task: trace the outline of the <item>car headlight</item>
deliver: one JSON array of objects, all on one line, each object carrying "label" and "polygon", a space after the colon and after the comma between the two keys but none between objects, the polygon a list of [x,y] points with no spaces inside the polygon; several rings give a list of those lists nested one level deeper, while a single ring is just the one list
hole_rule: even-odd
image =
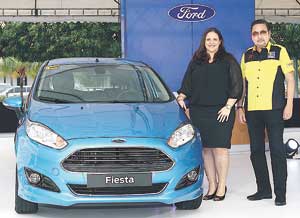
[{"label": "car headlight", "polygon": [[26,124],[26,130],[28,137],[37,142],[46,146],[57,149],[61,149],[65,147],[67,144],[67,143],[64,139],[44,125],[40,123],[33,122],[27,119]]},{"label": "car headlight", "polygon": [[180,146],[185,144],[194,138],[195,134],[195,131],[192,125],[188,123],[182,125],[174,131],[174,132],[169,139],[167,143],[168,143],[168,145],[174,148],[176,148]]}]

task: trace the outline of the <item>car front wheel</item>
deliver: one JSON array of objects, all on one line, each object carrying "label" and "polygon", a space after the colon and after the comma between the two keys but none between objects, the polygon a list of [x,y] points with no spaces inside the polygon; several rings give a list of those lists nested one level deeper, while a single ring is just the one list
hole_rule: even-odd
[{"label": "car front wheel", "polygon": [[201,196],[193,200],[180,202],[176,203],[175,204],[176,208],[180,210],[191,210],[198,209],[200,206],[202,202],[202,196],[204,195],[201,195]]},{"label": "car front wheel", "polygon": [[18,196],[18,177],[17,170],[16,168],[16,172],[15,189],[15,211],[19,214],[30,214],[37,213],[38,209],[38,204],[36,203],[30,202],[25,200]]}]

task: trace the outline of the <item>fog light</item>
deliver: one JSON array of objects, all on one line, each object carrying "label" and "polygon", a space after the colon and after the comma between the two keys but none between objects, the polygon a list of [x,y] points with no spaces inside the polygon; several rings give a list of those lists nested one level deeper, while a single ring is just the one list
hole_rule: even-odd
[{"label": "fog light", "polygon": [[195,170],[191,170],[193,171],[190,171],[187,175],[188,180],[192,181],[192,182],[196,180],[197,180],[198,174],[199,173]]},{"label": "fog light", "polygon": [[25,166],[24,171],[25,169],[25,174],[30,185],[50,191],[57,192],[58,192],[59,194],[60,190],[54,182],[48,177],[44,175],[29,168],[26,168]]},{"label": "fog light", "polygon": [[183,189],[181,188],[187,187],[197,182],[197,181],[199,177],[200,170],[200,166],[198,166],[198,167],[192,170],[183,176],[176,186],[175,189],[176,190]]},{"label": "fog light", "polygon": [[28,178],[29,182],[33,184],[38,184],[40,182],[41,178],[39,174],[35,173],[31,173]]}]

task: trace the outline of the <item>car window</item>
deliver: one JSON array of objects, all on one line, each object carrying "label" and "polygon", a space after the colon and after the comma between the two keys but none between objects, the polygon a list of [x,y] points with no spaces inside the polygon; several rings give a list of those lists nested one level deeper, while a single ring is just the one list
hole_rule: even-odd
[{"label": "car window", "polygon": [[47,68],[42,74],[37,86],[36,96],[39,100],[50,101],[59,103],[62,102],[66,103],[89,102],[143,102],[147,100],[147,96],[143,88],[143,83],[136,69],[128,65],[111,65],[77,66],[71,65],[74,67],[65,67]]},{"label": "car window", "polygon": [[151,97],[150,97],[153,101],[158,102],[168,101],[170,100],[170,96],[166,88],[155,73],[149,68],[147,67],[139,67],[139,69],[142,73],[144,78],[146,87],[149,92]]},{"label": "car window", "polygon": [[7,93],[14,93],[15,92],[15,88],[11,88]]}]

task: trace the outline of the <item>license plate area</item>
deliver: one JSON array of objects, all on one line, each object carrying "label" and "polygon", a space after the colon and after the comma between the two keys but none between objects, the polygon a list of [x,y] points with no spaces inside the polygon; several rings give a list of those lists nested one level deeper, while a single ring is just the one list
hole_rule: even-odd
[{"label": "license plate area", "polygon": [[87,187],[90,188],[111,187],[125,187],[146,186],[152,186],[152,173],[115,173],[111,174],[88,174],[87,177]]}]

